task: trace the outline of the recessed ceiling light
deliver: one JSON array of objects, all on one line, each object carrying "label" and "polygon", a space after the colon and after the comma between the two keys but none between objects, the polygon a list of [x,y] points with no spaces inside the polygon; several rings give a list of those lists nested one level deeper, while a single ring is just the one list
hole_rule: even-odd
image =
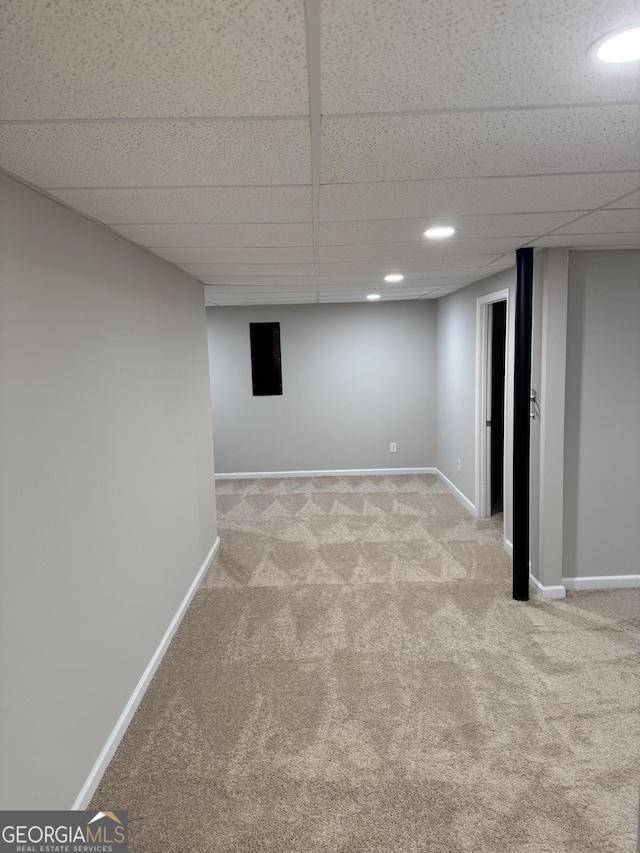
[{"label": "recessed ceiling light", "polygon": [[385,276],[384,280],[387,282],[393,283],[402,281],[404,279],[404,275],[400,274],[390,274]]},{"label": "recessed ceiling light", "polygon": [[634,24],[611,32],[602,37],[592,44],[588,52],[602,61],[609,63],[624,63],[640,60],[640,24]]},{"label": "recessed ceiling light", "polygon": [[428,229],[424,232],[424,236],[430,239],[443,239],[451,236],[455,233],[455,229],[450,226],[435,226]]},{"label": "recessed ceiling light", "polygon": [[367,297],[368,300],[376,300],[380,299],[380,294],[368,294]]}]

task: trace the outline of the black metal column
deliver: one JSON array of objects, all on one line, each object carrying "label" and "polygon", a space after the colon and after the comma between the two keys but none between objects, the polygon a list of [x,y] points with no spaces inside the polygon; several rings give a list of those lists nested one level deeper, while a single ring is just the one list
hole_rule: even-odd
[{"label": "black metal column", "polygon": [[530,398],[533,274],[533,247],[516,250],[517,285],[516,294],[514,383],[514,445],[513,468],[513,599],[523,601],[529,600],[529,567],[530,537],[529,531],[530,501]]}]

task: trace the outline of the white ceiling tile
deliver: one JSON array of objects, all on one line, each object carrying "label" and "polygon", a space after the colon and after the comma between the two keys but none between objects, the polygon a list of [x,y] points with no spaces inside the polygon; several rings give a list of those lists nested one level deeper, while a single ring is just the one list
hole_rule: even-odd
[{"label": "white ceiling tile", "polygon": [[406,259],[401,262],[367,261],[320,264],[320,275],[357,275],[376,274],[382,278],[389,273],[401,273],[405,274],[409,271],[429,272],[446,269],[465,269],[476,268],[497,260],[500,255],[471,255],[460,257],[439,257],[426,260]]},{"label": "white ceiling tile", "polygon": [[109,123],[43,123],[0,125],[0,166],[41,187],[82,187],[307,184],[311,182],[310,130],[307,120],[280,121],[113,122]]},{"label": "white ceiling tile", "polygon": [[[536,242],[536,247],[598,248],[627,247],[640,248],[640,232],[628,232],[626,233],[591,234],[565,235],[551,235],[539,238]],[[640,270],[638,274],[640,282]]]},{"label": "white ceiling tile", "polygon": [[445,224],[450,225],[457,230],[456,238],[470,238],[481,239],[514,237],[531,238],[558,227],[580,215],[584,211],[555,213],[551,212],[530,214],[508,215],[447,216],[444,222],[441,217],[428,216],[417,219],[391,219],[345,222],[324,222],[320,224],[320,246],[377,243],[394,243],[426,240],[422,235],[428,227]]},{"label": "white ceiling tile", "polygon": [[236,280],[231,279],[222,284],[211,284],[208,280],[204,281],[206,291],[211,293],[224,291],[245,292],[256,292],[260,291],[271,292],[303,292],[316,290],[315,278],[293,277],[284,276],[279,278],[276,283],[265,284],[262,279],[251,278],[243,279],[241,284]]},{"label": "white ceiling tile", "polygon": [[323,42],[322,47],[323,114],[332,114],[453,108],[633,101],[640,95],[640,79],[634,69],[622,66],[605,68],[586,57],[587,48],[596,39],[615,28],[638,21],[637,0],[567,0],[559,6],[557,0],[536,0],[535,6],[524,0],[451,0],[445,3],[428,3],[423,0],[405,0],[398,2],[324,0],[322,11]]},{"label": "white ceiling tile", "polygon": [[612,201],[640,181],[640,172],[619,174],[594,174],[512,178],[478,178],[366,184],[330,185],[321,187],[320,213],[322,221],[332,221],[455,215],[494,213],[521,213],[591,209]]},{"label": "white ceiling tile", "polygon": [[217,300],[220,298],[248,298],[256,296],[273,297],[283,297],[295,295],[316,296],[316,289],[278,288],[280,289],[240,288],[205,287],[205,294],[207,299]]},{"label": "white ceiling tile", "polygon": [[209,264],[183,263],[178,265],[187,272],[197,276],[299,276],[310,275],[314,273],[314,264]]},{"label": "white ceiling tile", "polygon": [[640,231],[640,209],[619,210],[613,209],[603,209],[590,214],[557,230],[556,234],[594,234],[636,232]]},{"label": "white ceiling tile", "polygon": [[369,280],[357,281],[352,281],[350,277],[345,277],[339,282],[330,281],[330,277],[323,276],[319,277],[319,287],[322,292],[343,290],[350,292],[370,292],[372,288],[389,293],[420,290],[436,289],[446,284],[462,280],[473,281],[473,276],[463,276],[455,275],[446,277],[441,275],[438,279],[419,279],[413,280],[407,279],[399,284],[390,284],[380,280],[376,281]]},{"label": "white ceiling tile", "polygon": [[[447,280],[453,278],[472,277],[478,269],[483,269],[479,264],[471,267],[445,267],[404,271],[405,278],[404,283],[411,282],[430,282],[436,280]],[[379,270],[372,272],[367,272],[343,274],[323,274],[319,276],[320,283],[339,285],[360,282],[371,284],[375,283],[388,285],[384,280],[383,275]]]},{"label": "white ceiling tile", "polygon": [[624,106],[496,112],[407,116],[357,117],[324,120],[322,128],[322,183],[344,183],[443,178],[627,170],[640,169],[640,105],[634,107]]},{"label": "white ceiling tile", "polygon": [[57,190],[51,194],[77,209],[106,223],[227,222],[298,222],[311,221],[311,187],[224,187],[220,188],[192,188],[94,189]]},{"label": "white ceiling tile", "polygon": [[207,285],[240,286],[246,286],[268,288],[276,288],[280,286],[287,287],[295,287],[301,290],[315,288],[315,276],[258,276],[237,276],[209,275],[203,274],[198,277]]},{"label": "white ceiling tile", "polygon": [[[366,295],[356,294],[321,294],[319,298],[319,302],[324,304],[331,303],[337,304],[342,303],[353,303],[362,302],[368,304],[377,304],[391,300],[383,295],[379,301],[371,302],[366,299]],[[393,297],[393,301],[410,301],[422,298],[423,294],[403,294]]]},{"label": "white ceiling tile", "polygon": [[274,247],[267,248],[157,248],[153,250],[158,256],[177,264],[286,264],[314,263],[314,253],[312,247]]},{"label": "white ceiling tile", "polygon": [[262,305],[295,304],[316,303],[317,299],[316,294],[286,294],[273,296],[256,294],[257,295],[239,296],[233,295],[216,297],[214,301],[213,297],[205,304],[220,306],[247,305]]},{"label": "white ceiling tile", "polygon": [[239,225],[213,224],[149,224],[111,225],[115,230],[132,240],[152,248],[157,247],[242,247],[313,246],[312,227],[310,223],[278,223],[276,224],[243,224]]},{"label": "white ceiling tile", "polygon": [[175,0],[160,3],[108,2],[102,0],[22,0],[4,5],[0,46],[0,76],[3,80],[0,113],[4,119],[184,116],[294,115],[308,113],[308,87],[304,4],[299,0]]},{"label": "white ceiling tile", "polygon": [[640,209],[640,188],[638,190],[630,194],[619,200],[612,202],[608,207],[614,208],[629,209],[631,208]]},{"label": "white ceiling tile", "polygon": [[403,243],[362,244],[343,246],[320,247],[319,254],[320,263],[370,261],[378,260],[388,263],[410,259],[422,259],[426,264],[438,257],[462,257],[466,255],[497,255],[517,248],[525,241],[521,238],[487,239],[482,240],[470,239],[453,239],[445,241],[431,241],[423,238],[422,242]]}]

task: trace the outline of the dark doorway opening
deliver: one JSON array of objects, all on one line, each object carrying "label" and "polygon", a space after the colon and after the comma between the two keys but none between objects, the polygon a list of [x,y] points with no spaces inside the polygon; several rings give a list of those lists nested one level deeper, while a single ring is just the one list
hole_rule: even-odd
[{"label": "dark doorway opening", "polygon": [[491,516],[503,512],[504,490],[504,437],[506,336],[506,300],[491,304],[491,315],[491,405],[490,409],[491,435]]}]

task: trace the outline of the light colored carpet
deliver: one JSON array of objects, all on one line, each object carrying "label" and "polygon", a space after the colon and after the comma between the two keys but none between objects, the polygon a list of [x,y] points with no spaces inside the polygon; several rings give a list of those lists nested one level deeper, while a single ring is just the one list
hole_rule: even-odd
[{"label": "light colored carpet", "polygon": [[129,809],[132,853],[229,851],[427,853],[633,853],[640,771],[639,698],[640,590],[575,593],[563,601],[511,601],[510,560],[501,546],[500,520],[475,520],[434,476],[220,481],[217,486],[222,545],[93,800],[92,808]]}]

